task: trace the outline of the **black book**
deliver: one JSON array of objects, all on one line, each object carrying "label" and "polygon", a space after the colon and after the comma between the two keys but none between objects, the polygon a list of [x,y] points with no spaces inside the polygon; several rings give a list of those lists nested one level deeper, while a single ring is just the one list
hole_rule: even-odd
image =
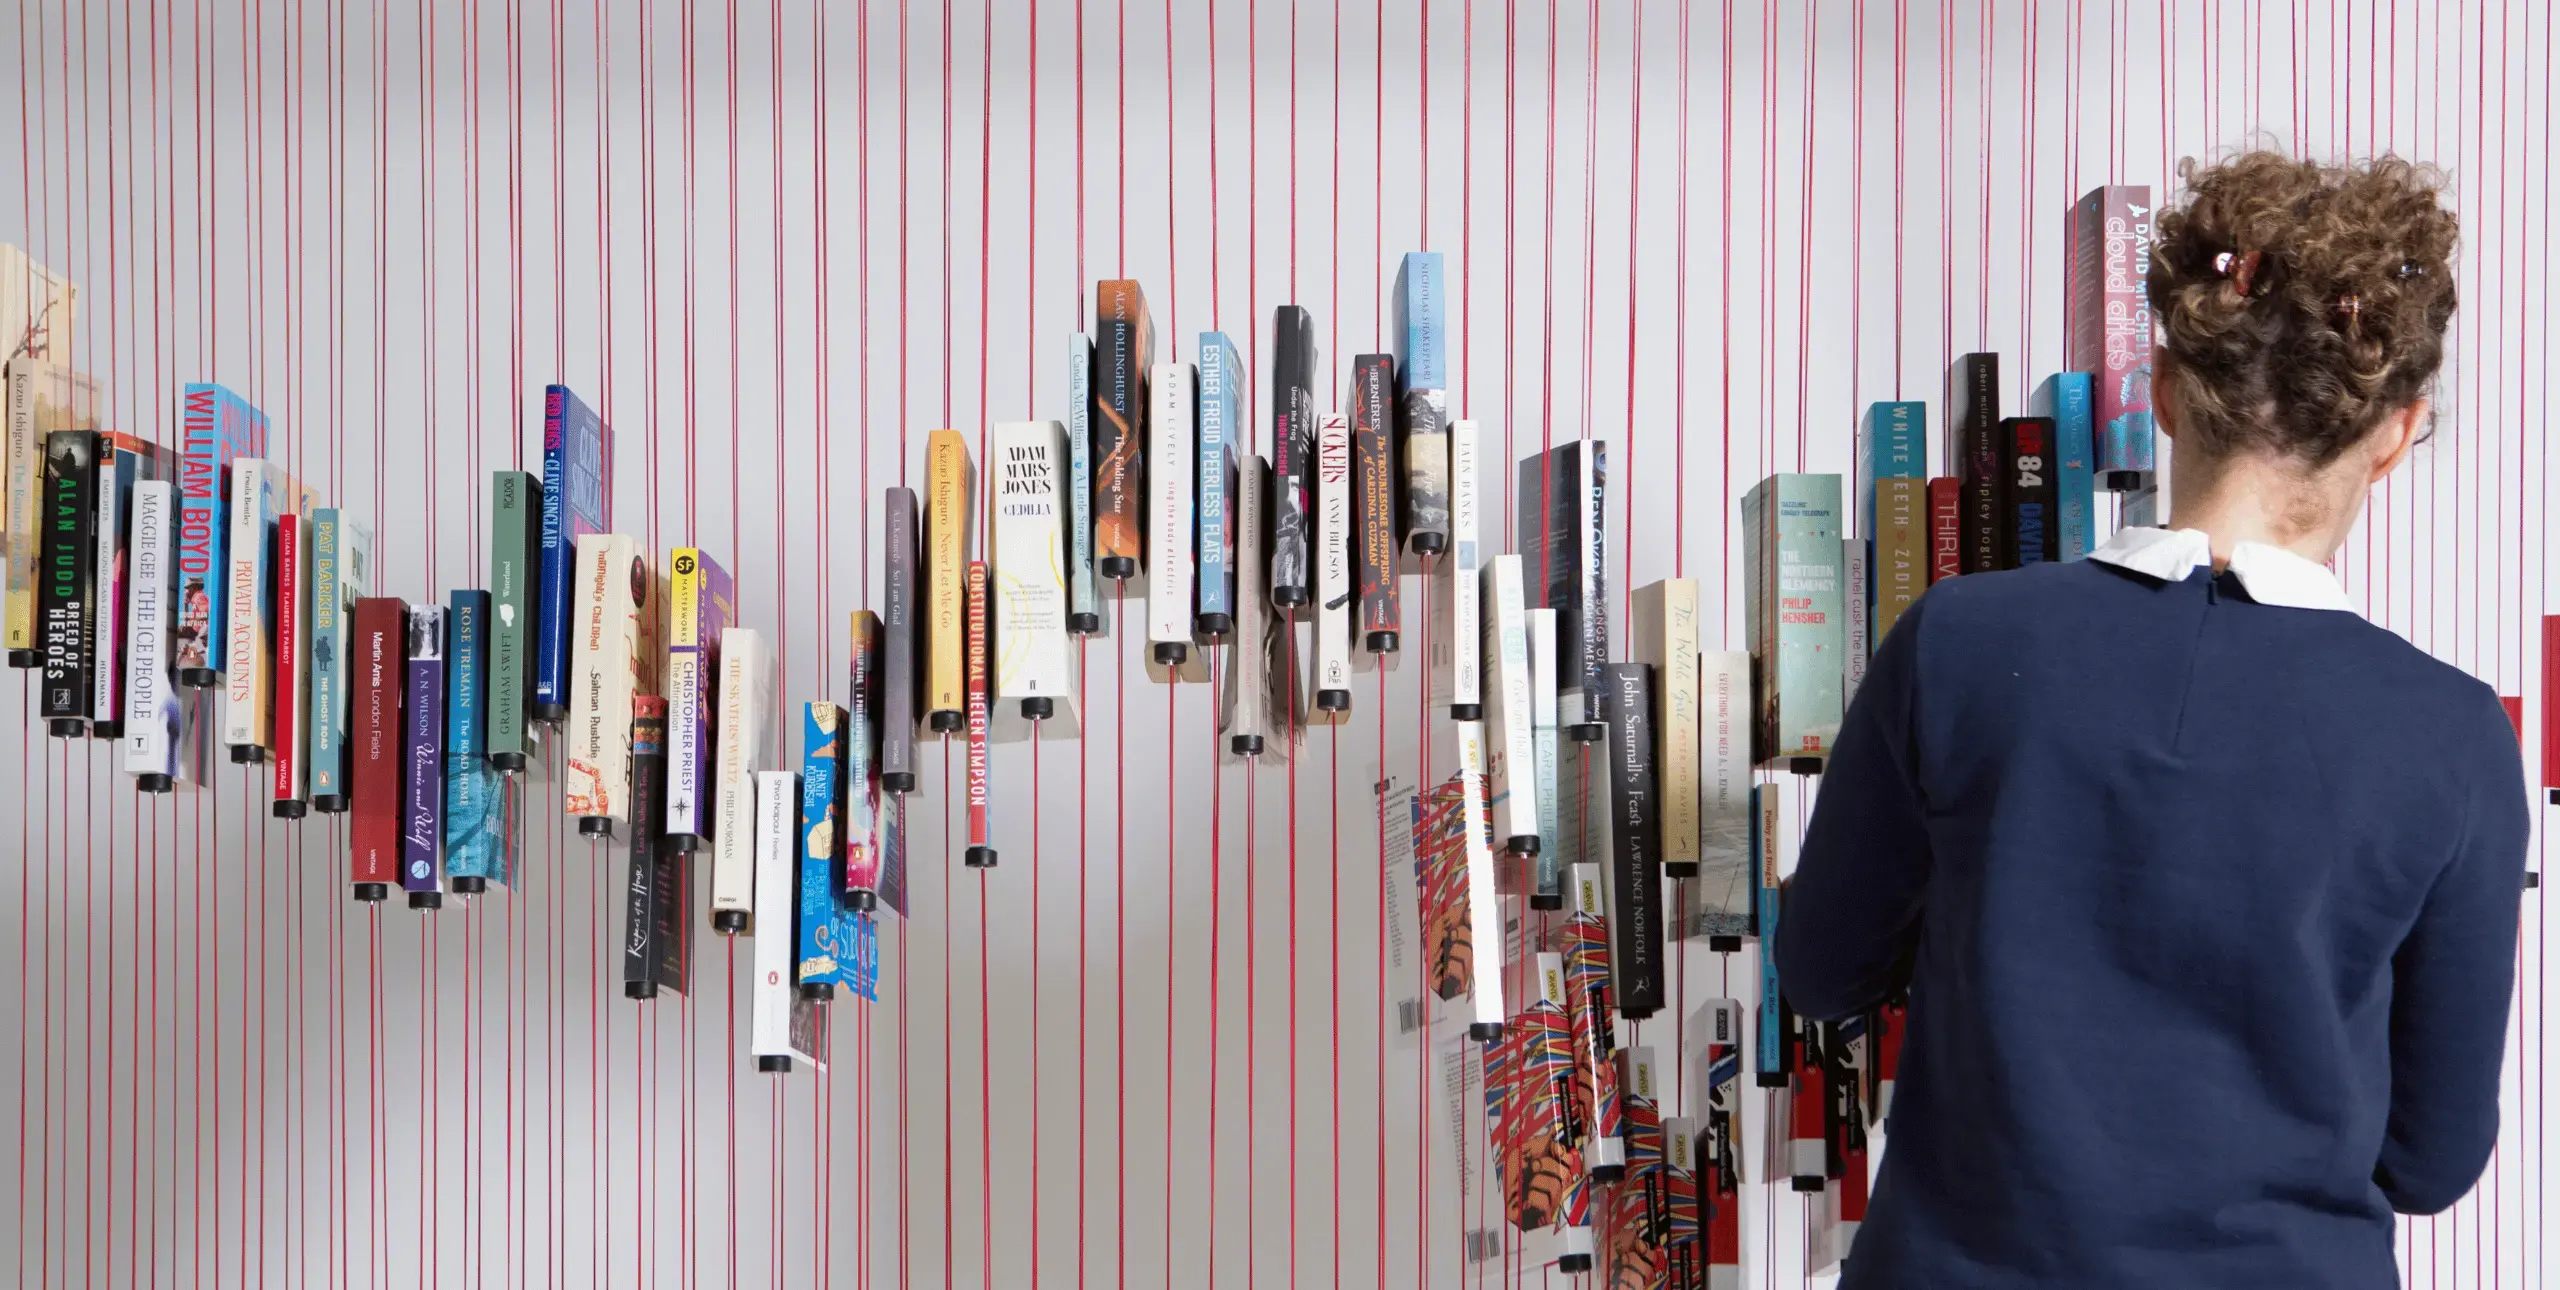
[{"label": "black book", "polygon": [[1964,573],[1989,572],[2003,567],[2000,510],[1999,357],[1993,353],[1970,353],[1959,357],[1949,368],[1946,393],[1947,459],[1959,481],[1960,572]]},{"label": "black book", "polygon": [[1316,420],[1312,387],[1316,350],[1311,314],[1300,306],[1282,305],[1275,312],[1271,384],[1273,493],[1270,499],[1270,596],[1272,605],[1284,609],[1303,607],[1310,602],[1313,548],[1311,522]]},{"label": "black book", "polygon": [[2000,421],[2001,469],[2001,549],[2007,569],[2059,559],[2059,490],[2054,453],[2055,421],[2042,417],[2011,417]]},{"label": "black book", "polygon": [[1397,653],[1401,629],[1397,467],[1392,391],[1394,359],[1387,354],[1363,354],[1354,358],[1350,419],[1353,438],[1353,476],[1356,567],[1359,579],[1357,620],[1365,649],[1372,654]]},{"label": "black book", "polygon": [[881,612],[882,630],[879,716],[881,785],[889,793],[912,793],[917,783],[914,742],[922,680],[918,648],[919,536],[916,495],[909,488],[891,487],[886,493],[885,593]]},{"label": "black book", "polygon": [[1527,608],[1551,608],[1556,613],[1558,724],[1566,736],[1587,743],[1604,737],[1607,703],[1602,673],[1608,653],[1605,601],[1606,552],[1600,525],[1606,490],[1604,445],[1596,441],[1570,441],[1518,462],[1515,521]]},{"label": "black book", "polygon": [[1603,746],[1607,768],[1605,835],[1609,850],[1603,870],[1612,936],[1612,972],[1619,1009],[1628,1018],[1641,1020],[1660,1010],[1664,1000],[1663,929],[1663,883],[1660,845],[1661,805],[1657,790],[1653,720],[1652,668],[1646,664],[1612,663],[1602,668],[1607,736]]},{"label": "black book", "polygon": [[95,487],[100,435],[88,430],[61,430],[47,434],[38,512],[40,534],[37,597],[38,642],[42,660],[41,711],[55,736],[77,736],[85,731],[94,695],[92,623],[97,521]]},{"label": "black book", "polygon": [[626,996],[637,999],[653,998],[662,990],[685,991],[685,886],[682,857],[664,842],[662,827],[667,787],[666,705],[662,697],[642,696],[635,699],[632,727],[630,847],[624,949],[624,985]]}]

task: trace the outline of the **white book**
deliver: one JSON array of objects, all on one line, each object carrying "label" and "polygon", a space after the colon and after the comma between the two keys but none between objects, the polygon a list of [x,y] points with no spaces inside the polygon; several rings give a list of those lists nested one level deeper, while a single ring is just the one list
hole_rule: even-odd
[{"label": "white book", "polygon": [[659,607],[642,547],[632,536],[610,533],[580,535],[575,539],[572,596],[575,609],[564,782],[567,814],[602,824],[580,826],[584,832],[601,832],[630,820],[630,734],[634,695],[654,652],[653,622]]},{"label": "white book", "polygon": [[1481,1039],[1497,1038],[1508,1013],[1504,1003],[1505,943],[1494,855],[1490,843],[1486,773],[1488,752],[1483,722],[1460,722],[1455,725],[1458,737],[1467,866],[1467,891],[1475,960],[1469,1034]]},{"label": "white book", "polygon": [[1263,538],[1270,487],[1268,464],[1260,455],[1246,454],[1237,475],[1236,507],[1238,522],[1235,630],[1231,633],[1220,711],[1230,756],[1257,756],[1263,747],[1267,679],[1264,637],[1267,630],[1267,554]]},{"label": "white book", "polygon": [[268,723],[272,619],[269,614],[270,544],[278,502],[271,465],[262,459],[241,458],[234,462],[230,518],[223,712],[223,743],[232,749],[233,762],[262,761],[269,739]]},{"label": "white book", "polygon": [[711,903],[714,928],[732,932],[743,929],[753,908],[755,773],[777,764],[774,752],[774,680],[770,648],[760,631],[732,626],[723,633],[715,729]]},{"label": "white book", "polygon": [[1557,614],[1552,608],[1534,608],[1527,611],[1532,735],[1540,847],[1534,870],[1538,876],[1534,886],[1540,908],[1552,908],[1561,902],[1561,873],[1575,857],[1563,834],[1559,779],[1563,741],[1559,727]]},{"label": "white book", "polygon": [[1080,724],[1079,692],[1068,628],[1067,442],[1064,428],[1056,421],[1003,422],[992,427],[989,462],[994,552],[991,611],[997,642],[994,654],[994,737],[1006,741],[1037,733],[1050,738],[1073,738]]},{"label": "white book", "polygon": [[1699,586],[1693,579],[1675,578],[1649,583],[1632,591],[1630,660],[1652,666],[1656,782],[1662,863],[1669,877],[1694,877],[1700,861],[1699,802],[1700,746],[1700,707],[1697,689],[1699,641]]},{"label": "white book", "polygon": [[703,754],[701,709],[706,700],[705,661],[717,657],[708,644],[701,648],[669,649],[666,660],[666,730],[664,741],[666,772],[662,834],[691,833],[705,817],[698,802],[703,782],[700,767]]},{"label": "white book", "polygon": [[1728,944],[1748,934],[1757,875],[1751,856],[1752,789],[1750,658],[1744,650],[1705,650],[1699,655],[1700,762],[1698,811],[1701,867],[1687,887],[1688,925],[1682,931],[1689,936],[1726,939]]},{"label": "white book", "polygon": [[1150,369],[1147,478],[1150,491],[1146,561],[1149,675],[1154,681],[1204,683],[1208,680],[1205,650],[1195,644],[1193,612],[1197,566],[1194,519],[1197,466],[1195,459],[1196,374],[1190,362],[1159,363]]},{"label": "white book", "polygon": [[119,447],[102,437],[97,450],[95,484],[92,497],[96,520],[91,586],[89,596],[93,626],[92,698],[89,708],[94,720],[114,724],[121,722],[117,693],[122,674],[109,661],[121,658],[122,617],[116,596],[124,570],[118,567],[118,539],[124,535],[130,498],[120,486]]},{"label": "white book", "polygon": [[1455,421],[1449,435],[1451,504],[1449,553],[1433,571],[1430,702],[1446,707],[1452,720],[1483,719],[1480,607],[1480,572],[1483,560],[1478,482],[1478,426],[1472,419]]},{"label": "white book", "polygon": [[1333,724],[1343,720],[1351,707],[1352,635],[1356,581],[1352,573],[1353,533],[1351,461],[1352,444],[1347,417],[1337,412],[1320,417],[1316,445],[1317,489],[1317,598],[1315,709],[1308,719],[1315,724]]},{"label": "white book", "polygon": [[1542,847],[1535,782],[1527,778],[1537,764],[1533,718],[1531,672],[1521,558],[1509,553],[1496,556],[1481,574],[1485,592],[1484,644],[1488,740],[1493,757],[1491,792],[1501,805],[1495,836],[1511,851],[1528,856]]},{"label": "white book", "polygon": [[1841,705],[1844,715],[1865,674],[1869,658],[1871,600],[1868,588],[1869,546],[1865,537],[1843,538],[1844,600],[1847,620],[1844,632],[1843,671]]},{"label": "white book", "polygon": [[817,1001],[802,997],[794,978],[794,878],[797,866],[799,775],[788,771],[759,771],[754,777],[754,890],[750,1048],[760,1072],[789,1072],[795,1061],[816,1066]]},{"label": "white book", "polygon": [[170,654],[170,633],[173,628],[176,491],[173,482],[141,481],[135,485],[126,623],[124,771],[141,778],[150,792],[172,787],[181,774],[184,706],[177,698]]}]

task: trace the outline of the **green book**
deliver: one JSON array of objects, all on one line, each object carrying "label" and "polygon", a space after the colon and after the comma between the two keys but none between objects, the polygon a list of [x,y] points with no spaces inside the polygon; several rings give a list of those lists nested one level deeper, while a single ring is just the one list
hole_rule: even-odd
[{"label": "green book", "polygon": [[1841,479],[1838,475],[1776,474],[1751,489],[1743,503],[1745,633],[1748,641],[1755,699],[1754,759],[1761,764],[1783,761],[1800,773],[1817,773],[1842,724],[1845,649]]},{"label": "green book", "polygon": [[502,771],[522,771],[528,762],[527,709],[533,622],[537,604],[538,535],[542,509],[538,476],[523,471],[499,471],[492,474],[492,538],[489,582],[492,607],[489,637],[489,683],[486,723],[486,756],[491,765]]}]

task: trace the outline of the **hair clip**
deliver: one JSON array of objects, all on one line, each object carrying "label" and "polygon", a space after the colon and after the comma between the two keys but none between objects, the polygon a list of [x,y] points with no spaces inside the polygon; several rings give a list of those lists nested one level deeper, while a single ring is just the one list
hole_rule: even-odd
[{"label": "hair clip", "polygon": [[2347,293],[2338,297],[2333,310],[2344,316],[2350,335],[2357,335],[2360,321],[2361,301],[2359,294]]},{"label": "hair clip", "polygon": [[2426,271],[2424,266],[2414,259],[2406,259],[2398,267],[2394,276],[2402,281],[2423,276]]},{"label": "hair clip", "polygon": [[2262,261],[2262,251],[2253,249],[2236,254],[2227,250],[2216,255],[2213,267],[2217,275],[2229,279],[2237,293],[2244,298],[2252,295],[2252,285]]}]

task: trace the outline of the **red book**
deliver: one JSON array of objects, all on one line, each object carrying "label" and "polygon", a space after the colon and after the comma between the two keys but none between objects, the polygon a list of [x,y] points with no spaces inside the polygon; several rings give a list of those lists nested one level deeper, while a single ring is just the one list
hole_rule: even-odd
[{"label": "red book", "polygon": [[2560,614],[2543,618],[2543,737],[2542,778],[2548,800],[2555,805],[2560,805]]},{"label": "red book", "polygon": [[302,529],[300,516],[288,513],[278,518],[275,596],[277,600],[271,742],[274,750],[273,813],[276,818],[299,819],[307,813],[306,795],[301,781],[304,771],[302,724],[304,719],[303,686],[306,669],[302,665],[304,624],[301,617]]},{"label": "red book", "polygon": [[963,860],[968,867],[991,868],[997,863],[997,850],[992,846],[989,825],[989,676],[988,672],[990,567],[983,561],[970,561],[965,569],[966,790],[968,843]]},{"label": "red book", "polygon": [[406,742],[403,706],[407,667],[406,604],[397,598],[364,598],[355,601],[350,656],[351,728],[349,758],[352,855],[350,876],[358,900],[385,900],[400,871],[402,763]]},{"label": "red book", "polygon": [[1960,485],[1957,479],[1950,477],[1931,478],[1928,490],[1932,557],[1931,582],[1959,575],[1961,571]]},{"label": "red book", "polygon": [[1789,1114],[1788,1160],[1794,1192],[1821,1193],[1827,1178],[1827,1114],[1828,1092],[1817,1035],[1818,1023],[1797,1018],[1789,1022],[1796,1032],[1789,1042],[1788,1110]]},{"label": "red book", "polygon": [[1889,1113],[1895,1088],[1905,1032],[1907,1004],[1893,1001],[1879,1008],[1871,1020],[1869,1030],[1874,1069],[1873,1088],[1869,1100],[1869,1123],[1881,1123]]}]

